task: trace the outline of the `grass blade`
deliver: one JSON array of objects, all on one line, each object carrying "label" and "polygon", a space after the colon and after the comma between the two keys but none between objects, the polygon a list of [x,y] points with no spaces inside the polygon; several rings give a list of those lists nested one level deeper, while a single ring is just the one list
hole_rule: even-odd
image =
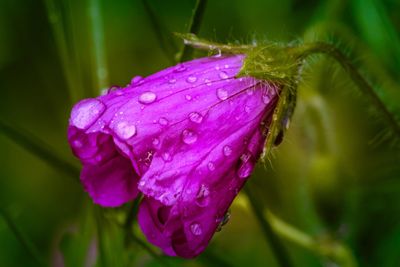
[{"label": "grass blade", "polygon": [[89,16],[91,28],[92,48],[92,58],[94,69],[93,73],[94,79],[94,95],[98,95],[100,91],[109,87],[109,83],[108,70],[106,60],[106,54],[104,34],[103,23],[101,8],[99,0],[89,0],[88,14]]},{"label": "grass blade", "polygon": [[79,169],[71,163],[65,160],[54,152],[56,150],[53,149],[44,142],[27,131],[7,124],[0,120],[0,132],[2,133],[11,140],[26,150],[44,161],[56,169],[61,171],[77,180],[78,180],[79,176]]},{"label": "grass blade", "polygon": [[166,28],[165,24],[160,21],[149,4],[147,0],[142,0],[145,10],[148,16],[157,39],[160,44],[162,50],[168,59],[172,64],[176,62],[175,61],[174,55],[178,49],[176,45],[171,38],[171,37],[166,35],[166,33],[170,33],[170,31]]},{"label": "grass blade", "polygon": [[51,26],[56,43],[57,48],[60,58],[62,66],[67,83],[68,90],[71,103],[75,103],[76,102],[83,97],[81,83],[77,74],[76,69],[74,66],[74,58],[76,62],[76,60],[70,52],[71,48],[67,39],[67,34],[65,30],[64,19],[63,13],[61,7],[60,8],[61,3],[53,0],[44,0],[47,11],[48,17],[49,22]]},{"label": "grass blade", "polygon": [[[193,11],[189,25],[188,33],[195,34],[195,35],[199,32],[201,24],[205,10],[207,2],[207,0],[196,0],[196,4],[193,10]],[[190,59],[193,53],[193,47],[184,44],[182,50],[179,54],[178,58],[178,62],[180,62],[185,61]]]},{"label": "grass blade", "polygon": [[42,260],[38,251],[31,241],[28,239],[18,227],[9,213],[2,207],[0,207],[0,213],[10,230],[12,231],[16,238],[26,250],[39,265],[40,266],[47,266],[47,265],[44,260]]}]

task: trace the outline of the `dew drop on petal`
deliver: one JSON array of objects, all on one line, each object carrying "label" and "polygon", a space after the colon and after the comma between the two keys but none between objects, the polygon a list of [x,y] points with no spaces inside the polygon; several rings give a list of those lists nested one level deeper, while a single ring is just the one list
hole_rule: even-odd
[{"label": "dew drop on petal", "polygon": [[85,99],[78,103],[73,109],[71,113],[71,123],[76,127],[80,129],[86,129],[90,126],[101,116],[105,109],[105,105],[99,100],[95,99]]},{"label": "dew drop on petal", "polygon": [[193,235],[198,236],[200,236],[203,232],[201,227],[200,224],[196,223],[194,223],[190,225],[190,231],[191,231]]},{"label": "dew drop on petal", "polygon": [[143,186],[147,183],[143,180],[142,180],[141,181],[140,180],[138,184],[140,185],[138,186]]},{"label": "dew drop on petal", "polygon": [[263,92],[262,97],[262,101],[263,99],[264,104],[269,104],[271,100],[272,96],[272,94],[270,94],[269,89],[265,89]]},{"label": "dew drop on petal", "polygon": [[190,95],[185,95],[185,99],[189,101],[192,100],[192,96]]},{"label": "dew drop on petal", "polygon": [[198,124],[202,122],[203,118],[203,117],[200,113],[196,112],[193,112],[189,114],[189,117],[190,121],[191,121]]},{"label": "dew drop on petal", "polygon": [[210,193],[210,192],[207,186],[203,184],[201,184],[200,188],[196,196],[196,204],[201,207],[204,207],[208,205],[210,201],[209,197]]},{"label": "dew drop on petal", "polygon": [[79,140],[75,140],[72,142],[72,146],[75,148],[82,148],[83,147],[83,143]]},{"label": "dew drop on petal", "polygon": [[222,100],[226,100],[228,97],[228,91],[222,88],[218,88],[220,89],[217,89],[217,97]]},{"label": "dew drop on petal", "polygon": [[245,107],[245,111],[246,113],[250,113],[251,109],[250,107],[246,105]]},{"label": "dew drop on petal", "polygon": [[219,73],[219,77],[222,79],[228,79],[229,78],[228,74],[224,71],[222,71]]},{"label": "dew drop on petal", "polygon": [[224,146],[223,150],[223,154],[226,156],[230,156],[232,153],[232,149],[229,145],[225,145],[227,146]]},{"label": "dew drop on petal", "polygon": [[169,79],[168,83],[171,84],[175,84],[176,83],[176,79],[174,78],[170,78],[172,79]]},{"label": "dew drop on petal", "polygon": [[166,118],[162,117],[158,120],[158,121],[160,125],[164,125],[162,126],[168,125],[169,122]]},{"label": "dew drop on petal", "polygon": [[207,86],[211,86],[212,84],[212,83],[209,79],[205,79],[204,82],[205,82]]},{"label": "dew drop on petal", "polygon": [[122,121],[118,123],[114,128],[115,133],[122,139],[128,139],[132,137],[136,134],[136,126],[128,123],[129,122],[123,121]]},{"label": "dew drop on petal", "polygon": [[177,72],[182,72],[186,70],[187,69],[186,66],[182,65],[184,64],[179,64],[175,67],[174,71]]},{"label": "dew drop on petal", "polygon": [[195,83],[197,81],[197,77],[195,76],[190,75],[190,76],[187,77],[186,81],[189,83]]},{"label": "dew drop on petal", "polygon": [[171,154],[167,152],[163,152],[161,156],[164,161],[167,162],[171,161],[172,159],[172,158]]},{"label": "dew drop on petal", "polygon": [[253,95],[254,93],[254,88],[250,88],[246,89],[246,91],[247,95]]},{"label": "dew drop on petal", "polygon": [[161,141],[157,138],[155,138],[152,140],[152,144],[155,146],[158,146],[160,142]]},{"label": "dew drop on petal", "polygon": [[251,155],[248,151],[247,153],[242,154],[240,158],[242,162],[237,172],[237,174],[239,177],[240,178],[245,178],[249,177],[253,169],[254,165],[254,162],[253,164],[251,160],[250,162]]},{"label": "dew drop on petal", "polygon": [[143,104],[148,104],[153,103],[156,99],[157,95],[153,92],[148,91],[143,93],[139,96],[139,102]]},{"label": "dew drop on petal", "polygon": [[140,83],[143,79],[143,77],[141,76],[136,76],[132,78],[131,81],[131,85],[136,85]]},{"label": "dew drop on petal", "polygon": [[196,142],[197,140],[197,134],[194,132],[190,130],[186,129],[182,132],[182,141],[186,144],[192,144]]},{"label": "dew drop on petal", "polygon": [[240,167],[237,172],[237,174],[239,177],[240,178],[245,178],[249,177],[253,169],[253,165],[252,163],[248,161],[249,162],[244,162]]},{"label": "dew drop on petal", "polygon": [[212,171],[216,170],[215,169],[215,164],[214,163],[210,161],[207,165],[209,170]]}]

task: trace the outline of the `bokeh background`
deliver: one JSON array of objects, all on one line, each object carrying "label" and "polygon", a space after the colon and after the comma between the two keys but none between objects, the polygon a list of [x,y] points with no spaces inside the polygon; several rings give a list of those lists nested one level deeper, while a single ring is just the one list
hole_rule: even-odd
[{"label": "bokeh background", "polygon": [[[182,41],[173,36],[171,32],[187,32],[195,1],[163,0],[119,0],[114,1],[96,0],[0,0],[0,208],[0,266],[233,266],[281,266],[253,211],[248,198],[242,192],[231,207],[231,220],[214,237],[205,253],[196,259],[188,260],[161,257],[157,249],[148,244],[135,225],[132,239],[126,237],[126,228],[122,226],[131,204],[112,210],[102,210],[94,206],[77,181],[80,165],[73,157],[66,141],[66,128],[72,104],[82,98],[96,95],[105,87],[128,84],[134,75],[148,75],[173,64],[174,56],[182,46]],[[287,135],[266,162],[260,164],[247,185],[260,209],[272,212],[273,216],[263,216],[276,226],[275,232],[284,248],[289,266],[400,266],[400,154],[396,136],[365,95],[353,85],[348,74],[333,61],[322,56],[308,58],[299,82],[297,106]],[[388,111],[398,117],[400,108],[400,1],[396,0],[269,0],[210,0],[207,4],[199,33],[201,37],[219,42],[248,43],[278,42],[283,44],[321,40],[333,43],[345,52],[373,86]]]}]

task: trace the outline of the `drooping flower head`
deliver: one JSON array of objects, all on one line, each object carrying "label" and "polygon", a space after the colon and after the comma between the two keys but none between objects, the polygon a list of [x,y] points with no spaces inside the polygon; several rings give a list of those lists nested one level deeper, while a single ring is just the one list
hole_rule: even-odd
[{"label": "drooping flower head", "polygon": [[132,200],[141,192],[143,196],[138,215],[140,227],[150,242],[158,246],[167,254],[190,258],[196,256],[203,251],[224,217],[231,203],[250,175],[263,149],[268,131],[279,98],[280,86],[273,83],[250,77],[237,77],[246,56],[239,54],[207,57],[176,65],[144,78],[136,77],[124,88],[116,89],[96,98],[82,100],[73,107],[69,123],[68,140],[74,154],[82,163],[81,182],[94,202],[105,207],[115,207]]}]

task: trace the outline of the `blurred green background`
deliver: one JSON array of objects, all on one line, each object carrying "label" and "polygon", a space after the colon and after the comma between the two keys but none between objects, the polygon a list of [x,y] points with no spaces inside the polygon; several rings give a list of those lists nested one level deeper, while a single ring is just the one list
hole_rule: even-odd
[{"label": "blurred green background", "polygon": [[[66,128],[72,104],[82,98],[96,95],[106,86],[127,84],[134,75],[148,75],[173,64],[174,55],[182,44],[171,32],[187,32],[195,1],[163,0],[147,0],[147,6],[140,0],[101,0],[0,0],[0,147],[1,151],[0,186],[0,266],[211,266],[281,266],[263,233],[246,196],[242,192],[231,207],[231,220],[213,239],[203,256],[193,260],[160,257],[157,249],[146,243],[124,240],[125,230],[120,225],[131,205],[105,211],[94,207],[80,184],[75,181],[80,164],[73,158],[66,141]],[[310,58],[302,71],[298,95],[298,102],[290,128],[282,144],[274,150],[269,162],[261,163],[247,185],[257,203],[297,229],[310,243],[299,242],[278,232],[292,266],[400,266],[400,154],[396,135],[389,135],[389,127],[364,95],[354,86],[349,77],[334,61],[319,56]],[[201,37],[221,42],[258,43],[269,42],[290,43],[294,41],[328,41],[340,47],[355,63],[371,83],[387,109],[398,118],[400,113],[400,0],[311,0],[307,1],[295,0],[210,0],[207,4],[199,33]],[[144,240],[135,225],[135,237]],[[156,254],[149,253],[143,246],[147,244]]]}]

